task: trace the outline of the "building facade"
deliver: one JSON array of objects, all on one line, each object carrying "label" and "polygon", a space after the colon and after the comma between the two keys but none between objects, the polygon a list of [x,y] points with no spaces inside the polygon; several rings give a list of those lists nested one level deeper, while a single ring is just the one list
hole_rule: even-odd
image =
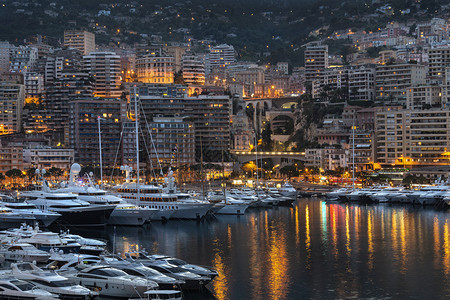
[{"label": "building facade", "polygon": [[64,32],[64,46],[69,48],[73,48],[78,50],[84,55],[89,55],[90,53],[95,51],[95,34],[90,32],[78,30],[68,30]]},{"label": "building facade", "polygon": [[119,56],[112,52],[92,52],[88,55],[83,57],[83,69],[92,77],[94,84],[94,96],[98,97],[113,98],[118,98],[122,95],[121,84],[120,56]]}]

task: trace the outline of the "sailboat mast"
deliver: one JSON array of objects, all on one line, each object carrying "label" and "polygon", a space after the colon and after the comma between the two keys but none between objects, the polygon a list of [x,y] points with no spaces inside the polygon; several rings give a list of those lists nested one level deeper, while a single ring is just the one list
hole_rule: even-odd
[{"label": "sailboat mast", "polygon": [[352,128],[352,172],[352,177],[353,189],[355,189],[355,126],[353,121]]},{"label": "sailboat mast", "polygon": [[99,115],[97,119],[98,121],[98,130],[99,148],[99,152],[100,170],[100,187],[102,187],[103,183],[103,174],[102,157],[102,150],[101,135],[101,131],[100,122],[102,118]]},{"label": "sailboat mast", "polygon": [[140,204],[140,179],[139,152],[139,131],[138,114],[137,95],[136,88],[136,84],[134,87],[134,101],[135,107],[134,105],[135,113],[135,128],[136,148],[136,162],[137,182],[136,180],[137,188],[137,203]]},{"label": "sailboat mast", "polygon": [[257,156],[258,150],[257,146],[258,142],[258,139],[256,131],[255,132],[255,153],[256,169],[256,183],[255,188],[259,187],[258,186],[258,180],[259,182],[258,173],[258,154]]}]

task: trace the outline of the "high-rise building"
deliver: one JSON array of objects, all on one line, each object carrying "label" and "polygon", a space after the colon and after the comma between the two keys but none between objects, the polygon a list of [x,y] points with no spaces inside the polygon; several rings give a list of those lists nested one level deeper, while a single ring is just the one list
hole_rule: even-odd
[{"label": "high-rise building", "polygon": [[[101,98],[80,99],[69,102],[69,120],[70,148],[75,149],[75,161],[83,165],[99,166],[100,162],[99,152],[100,154],[98,131],[98,118],[101,118],[100,125],[101,129],[102,161],[104,166],[113,167],[115,162],[121,162],[121,148],[120,133],[122,130],[122,123],[127,117],[127,102],[124,100]],[[120,157],[115,157],[118,152]]]},{"label": "high-rise building", "polygon": [[316,42],[307,44],[304,52],[305,68],[305,75],[306,81],[312,82],[320,77],[324,71],[328,68],[328,45],[322,45],[318,42]]},{"label": "high-rise building", "polygon": [[92,52],[88,55],[83,57],[83,69],[93,78],[94,86],[94,96],[109,98],[118,98],[122,95],[121,86],[120,56],[119,56],[112,52]]},{"label": "high-rise building", "polygon": [[408,64],[392,64],[378,65],[376,68],[376,95],[377,99],[391,100],[399,103],[406,104],[406,92],[408,88],[420,85],[425,83],[427,68],[426,66],[415,64]]},{"label": "high-rise building", "polygon": [[0,43],[0,74],[7,72],[9,72],[10,66],[10,50],[11,46],[8,41],[3,41],[1,42]]},{"label": "high-rise building", "polygon": [[220,161],[221,158],[220,153],[229,149],[230,141],[230,118],[231,102],[229,97],[225,95],[217,96],[202,95],[193,97],[184,96],[182,97],[172,97],[163,95],[157,96],[147,96],[139,94],[144,112],[147,118],[157,116],[172,117],[176,116],[183,117],[190,117],[193,119],[195,132],[196,160],[200,159],[201,150],[203,150],[203,157],[205,161]]},{"label": "high-rise building", "polygon": [[43,75],[36,72],[25,72],[24,75],[25,95],[27,98],[30,97],[40,97],[44,90],[44,77]]},{"label": "high-rise building", "polygon": [[186,55],[182,57],[181,67],[184,82],[189,85],[205,85],[205,66],[203,61],[196,56],[192,55]]},{"label": "high-rise building", "polygon": [[57,79],[61,77],[63,73],[77,73],[81,72],[82,68],[82,56],[80,51],[75,49],[66,49],[64,50],[59,50],[51,53],[39,61],[37,69],[39,73],[44,74],[44,79],[45,85],[50,85]]},{"label": "high-rise building", "polygon": [[376,161],[383,166],[390,166],[394,165],[408,167],[443,165],[448,165],[448,157],[444,155],[450,150],[450,135],[448,130],[450,117],[450,110],[447,108],[433,108],[425,110],[406,109],[383,107],[378,110],[375,115],[376,123]]},{"label": "high-rise building", "polygon": [[10,48],[10,72],[27,72],[32,71],[36,64],[38,59],[38,50],[35,48],[26,46],[22,46],[14,47],[14,46]]},{"label": "high-rise building", "polygon": [[406,96],[406,107],[409,109],[424,109],[434,107],[442,107],[442,97],[441,99],[442,91],[442,87],[433,85],[421,85],[416,87],[411,87],[407,89]]},{"label": "high-rise building", "polygon": [[236,60],[235,55],[235,51],[233,46],[225,44],[222,44],[211,48],[210,51],[209,56],[207,60],[207,68],[208,74],[215,68],[223,68],[235,62]]},{"label": "high-rise building", "polygon": [[428,73],[429,77],[436,78],[443,78],[445,74],[445,69],[450,63],[450,46],[441,47],[433,47],[428,50],[428,64],[429,68]]},{"label": "high-rise building", "polygon": [[173,57],[174,59],[174,70],[175,72],[179,72],[182,68],[182,59],[186,52],[186,48],[185,47],[177,46],[165,46],[164,48],[164,52],[169,56]]},{"label": "high-rise building", "polygon": [[147,83],[166,84],[170,84],[174,82],[174,58],[170,56],[159,56],[151,54],[141,57],[137,58],[136,62],[137,76],[139,82]]},{"label": "high-rise building", "polygon": [[370,67],[360,66],[362,67],[353,68],[349,69],[348,74],[348,79],[349,99],[356,101],[371,101],[375,100],[375,73],[376,75],[375,67]]},{"label": "high-rise building", "polygon": [[11,83],[5,82],[0,82],[0,134],[6,134],[17,133],[21,131],[22,127],[22,109],[24,105],[25,93],[24,85],[20,84]]},{"label": "high-rise building", "polygon": [[[175,167],[188,166],[195,164],[195,133],[193,121],[187,121],[185,117],[154,117],[152,122],[148,124],[151,129],[152,138],[157,154],[155,155],[154,151],[150,151],[149,157],[151,158],[153,167],[159,167],[158,161],[163,166],[171,166]],[[150,142],[149,134],[144,132],[144,136],[147,136],[146,140]]]},{"label": "high-rise building", "polygon": [[95,51],[95,34],[90,32],[77,30],[69,30],[64,32],[64,46],[71,48],[78,49],[83,55],[87,55]]}]

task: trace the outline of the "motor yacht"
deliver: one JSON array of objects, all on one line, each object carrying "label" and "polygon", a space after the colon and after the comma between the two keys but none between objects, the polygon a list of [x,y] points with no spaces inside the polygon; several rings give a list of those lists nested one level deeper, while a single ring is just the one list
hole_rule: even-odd
[{"label": "motor yacht", "polygon": [[173,173],[170,169],[168,176],[165,178],[166,182],[166,188],[155,185],[143,185],[131,182],[127,171],[127,181],[121,185],[114,187],[114,189],[118,195],[124,199],[134,204],[141,206],[157,209],[160,211],[156,213],[151,217],[151,220],[168,220],[169,218],[178,219],[199,219],[205,216],[213,206],[211,203],[199,201],[192,201],[185,198],[182,194],[178,194],[174,182]]},{"label": "motor yacht", "polygon": [[112,212],[108,219],[108,225],[117,225],[140,226],[144,224],[145,222],[150,221],[151,216],[160,210],[146,207],[140,207],[131,204],[116,196],[110,194],[106,191],[94,186],[91,178],[92,174],[87,174],[88,184],[82,185],[76,180],[81,168],[79,164],[72,164],[70,171],[70,177],[68,185],[55,190],[56,193],[70,193],[78,195],[78,199],[85,201],[93,205],[110,205],[114,207]]},{"label": "motor yacht", "polygon": [[279,193],[283,196],[292,198],[295,200],[297,199],[298,193],[296,189],[288,182],[287,181],[284,185],[283,184],[279,190]]},{"label": "motor yacht", "polygon": [[80,244],[81,246],[80,250],[78,251],[81,253],[87,254],[98,255],[102,253],[105,249],[107,243],[96,239],[86,238],[83,237],[79,235],[74,234],[70,234],[67,230],[66,232],[62,232],[61,231],[60,236],[62,239],[75,241],[75,242]]},{"label": "motor yacht", "polygon": [[176,279],[172,277],[162,274],[162,273],[151,268],[146,267],[141,264],[131,263],[125,266],[121,265],[116,267],[130,275],[141,277],[146,279],[151,280],[157,283],[160,289],[164,290],[171,289],[180,289],[181,285],[185,284],[185,280]]},{"label": "motor yacht", "polygon": [[142,297],[147,290],[155,289],[158,288],[158,284],[150,280],[147,280],[140,277],[130,275],[116,268],[108,266],[92,266],[84,269],[73,275],[68,275],[68,278],[74,282],[78,282],[83,286],[95,291],[99,292],[100,296],[105,297],[125,298],[136,297]]},{"label": "motor yacht", "polygon": [[48,252],[38,249],[34,246],[30,244],[26,243],[16,243],[18,244],[13,244],[9,246],[0,248],[0,254],[3,255],[6,260],[15,261],[33,262],[33,261],[42,263],[47,262],[50,256]]},{"label": "motor yacht", "polygon": [[59,234],[51,232],[41,232],[39,231],[32,235],[32,236],[19,239],[18,242],[24,243],[28,243],[33,245],[40,250],[50,252],[51,249],[55,250],[55,249],[63,251],[65,253],[75,252],[76,254],[80,250],[81,246],[80,244],[72,241],[70,242],[60,237]]},{"label": "motor yacht", "polygon": [[33,284],[39,288],[47,291],[51,293],[59,295],[59,299],[68,300],[90,300],[98,298],[98,292],[93,292],[86,288],[74,283],[65,277],[59,275],[51,271],[45,271],[31,263],[25,262],[23,263],[15,263],[11,265],[13,277],[14,276],[19,279],[24,280]]},{"label": "motor yacht", "polygon": [[21,280],[16,279],[13,275],[5,274],[0,277],[0,299],[16,299],[18,300],[23,299],[46,300],[57,299],[57,295],[51,293],[43,289],[38,288],[37,286],[31,283]]},{"label": "motor yacht", "polygon": [[[80,200],[77,195],[68,193],[56,193],[51,191],[47,182],[43,176],[41,176],[42,184],[42,189],[38,190],[22,192],[19,196],[22,199],[33,204],[38,208],[45,211],[52,211],[61,214],[61,217],[57,220],[59,225],[70,226],[87,226],[91,227],[100,226],[105,226],[110,215],[115,208],[113,205],[92,205],[85,201]],[[40,169],[35,171],[37,174],[41,174]],[[42,170],[42,174],[45,174],[44,170]]]},{"label": "motor yacht", "polygon": [[62,215],[55,212],[48,211],[44,211],[39,209],[33,204],[25,202],[7,202],[3,196],[0,205],[8,208],[12,210],[12,212],[17,213],[23,216],[26,216],[31,218],[35,218],[39,223],[45,227],[48,227],[56,221]]},{"label": "motor yacht", "polygon": [[36,221],[36,218],[33,216],[26,216],[19,213],[15,213],[11,208],[5,207],[0,206],[0,228],[5,228],[17,227],[21,225],[19,224],[26,223],[30,224]]},{"label": "motor yacht", "polygon": [[195,289],[200,289],[211,281],[211,278],[207,276],[202,276],[191,272],[184,269],[168,263],[164,261],[158,261],[150,258],[141,252],[127,252],[125,254],[128,260],[133,262],[140,263],[147,267],[154,269],[168,276],[181,280],[185,281],[185,284],[182,285],[182,289],[192,290]]},{"label": "motor yacht", "polygon": [[169,256],[156,254],[154,255],[150,255],[149,257],[157,261],[163,261],[169,264],[179,267],[188,271],[202,276],[206,276],[212,278],[210,279],[214,279],[217,275],[218,277],[218,272],[215,270],[209,267],[196,265],[194,264],[190,264],[180,259]]}]

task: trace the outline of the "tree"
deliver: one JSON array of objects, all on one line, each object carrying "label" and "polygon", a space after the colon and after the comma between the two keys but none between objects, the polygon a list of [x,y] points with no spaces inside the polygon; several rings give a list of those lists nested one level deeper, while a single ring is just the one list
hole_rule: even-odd
[{"label": "tree", "polygon": [[53,176],[54,181],[55,180],[64,174],[63,170],[59,168],[53,167],[51,168],[47,171],[47,175],[48,173],[51,178]]},{"label": "tree", "polygon": [[294,176],[298,176],[299,174],[299,173],[295,165],[288,165],[283,167],[279,170],[280,174],[282,174],[288,176],[289,179]]},{"label": "tree", "polygon": [[269,122],[266,122],[263,129],[261,134],[262,142],[259,150],[264,151],[272,151],[273,149],[273,142],[271,138],[272,133],[271,126]]},{"label": "tree", "polygon": [[15,168],[10,170],[5,173],[6,176],[12,179],[13,183],[13,185],[16,185],[16,182],[17,178],[21,178],[25,176],[24,175],[21,170]]},{"label": "tree", "polygon": [[252,176],[255,170],[256,170],[256,166],[255,162],[251,161],[243,165],[241,168],[248,176]]}]

